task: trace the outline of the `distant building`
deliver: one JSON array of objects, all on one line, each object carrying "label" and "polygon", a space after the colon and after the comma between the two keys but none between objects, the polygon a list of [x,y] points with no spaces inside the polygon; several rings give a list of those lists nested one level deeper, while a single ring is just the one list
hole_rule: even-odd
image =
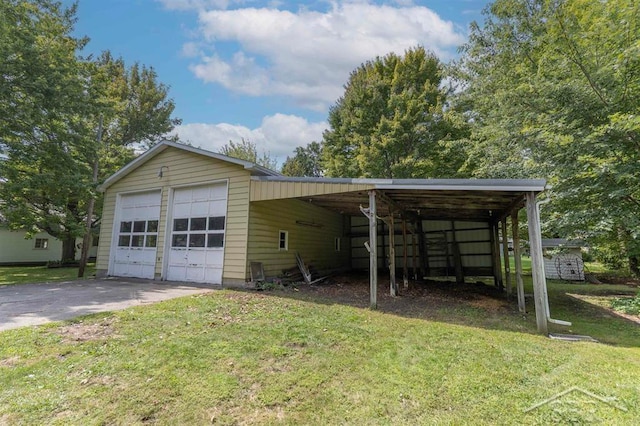
[{"label": "distant building", "polygon": [[549,279],[557,279],[573,281],[585,281],[584,268],[584,263],[582,257],[582,249],[585,245],[584,241],[576,240],[570,240],[558,238],[554,239],[542,239],[545,275]]},{"label": "distant building", "polygon": [[[17,231],[9,229],[8,224],[4,218],[0,215],[0,265],[40,265],[52,261],[60,261],[62,254],[62,241],[44,232],[37,233],[30,239],[25,238],[26,233],[23,229]],[[95,238],[89,253],[89,258],[95,258],[97,250],[98,239]],[[75,255],[79,260],[80,252],[79,247]],[[77,244],[81,246],[82,239],[78,239]]]}]

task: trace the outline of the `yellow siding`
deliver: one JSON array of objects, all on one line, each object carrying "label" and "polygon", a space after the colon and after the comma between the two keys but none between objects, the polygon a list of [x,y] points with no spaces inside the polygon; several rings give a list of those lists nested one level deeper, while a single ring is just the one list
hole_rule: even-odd
[{"label": "yellow siding", "polygon": [[[104,273],[108,268],[117,193],[162,189],[161,212],[159,226],[157,262],[155,270],[156,276],[160,276],[162,270],[169,190],[171,187],[202,184],[222,180],[229,180],[223,280],[244,280],[246,276],[247,256],[246,252],[247,228],[249,205],[250,172],[240,166],[170,147],[134,170],[108,188],[105,194],[99,246],[97,257],[97,270]],[[162,179],[158,178],[157,174],[161,166],[168,166]]]},{"label": "yellow siding", "polygon": [[289,182],[267,181],[252,180],[251,184],[250,201],[261,201],[292,198],[316,195],[321,195],[357,191],[374,189],[374,185],[366,184],[333,183],[315,182]]},{"label": "yellow siding", "polygon": [[[349,220],[337,213],[297,200],[256,201],[251,203],[249,233],[248,261],[262,262],[267,276],[275,276],[281,274],[283,269],[287,269],[296,266],[295,254],[299,252],[305,262],[312,265],[318,269],[333,269],[349,265],[349,240],[344,235],[344,220]],[[279,250],[279,230],[288,231],[289,242],[287,251]],[[334,245],[336,236],[341,238],[341,251],[336,252]],[[316,224],[321,226],[304,226],[296,223],[296,221]]]}]

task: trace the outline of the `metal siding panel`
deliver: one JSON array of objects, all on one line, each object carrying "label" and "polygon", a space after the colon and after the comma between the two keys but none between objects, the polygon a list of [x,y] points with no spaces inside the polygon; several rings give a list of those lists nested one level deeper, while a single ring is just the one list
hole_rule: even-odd
[{"label": "metal siding panel", "polygon": [[[274,200],[274,201],[251,202],[248,256],[249,261],[263,262],[266,274],[270,276],[279,275],[283,270],[296,266],[295,253],[299,252],[304,260],[319,269],[328,269],[337,267],[341,265],[348,266],[349,253],[343,233],[342,218],[339,214],[296,200]],[[288,251],[278,250],[278,234],[280,230],[288,231]],[[343,238],[342,249],[339,253],[334,251],[334,237],[339,237]],[[318,227],[296,224],[296,221],[312,222],[322,226]]]}]

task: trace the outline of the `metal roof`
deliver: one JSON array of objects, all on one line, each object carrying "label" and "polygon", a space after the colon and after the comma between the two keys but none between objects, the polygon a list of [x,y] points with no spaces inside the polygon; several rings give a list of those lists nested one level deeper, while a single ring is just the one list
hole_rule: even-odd
[{"label": "metal roof", "polygon": [[571,240],[560,238],[553,238],[551,239],[541,239],[541,243],[543,248],[579,248],[586,247],[587,245],[586,241],[582,240]]},{"label": "metal roof", "polygon": [[[369,191],[374,190],[379,194],[377,206],[379,216],[388,215],[392,210],[396,214],[432,219],[453,220],[479,220],[483,221],[500,219],[524,206],[525,194],[529,192],[542,192],[545,188],[546,181],[541,179],[364,179],[338,178],[307,178],[276,176],[252,176],[252,186],[258,187],[252,192],[252,201],[294,198],[349,215],[360,215],[360,206],[367,207],[369,203]],[[288,190],[278,190],[284,186]]]},{"label": "metal roof", "polygon": [[507,190],[544,191],[547,180],[541,179],[392,179],[370,178],[339,178],[317,177],[294,177],[279,175],[277,176],[257,176],[252,178],[253,180],[275,182],[333,183],[348,184],[368,184],[375,185],[381,189],[395,189],[424,187],[424,189],[493,189],[498,190],[502,189]]}]

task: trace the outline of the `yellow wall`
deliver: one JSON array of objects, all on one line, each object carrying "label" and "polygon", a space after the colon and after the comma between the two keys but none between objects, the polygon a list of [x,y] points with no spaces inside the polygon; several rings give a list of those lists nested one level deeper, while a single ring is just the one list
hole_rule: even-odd
[{"label": "yellow wall", "polygon": [[297,197],[311,196],[369,190],[375,189],[373,184],[345,183],[313,182],[293,182],[271,181],[261,181],[255,178],[251,183],[250,201],[260,201],[280,199],[287,199]]},{"label": "yellow wall", "polygon": [[[225,252],[223,280],[242,280],[246,279],[247,263],[246,244],[249,201],[250,172],[241,166],[170,147],[155,156],[109,187],[105,194],[99,246],[97,258],[98,273],[106,273],[109,263],[109,253],[112,241],[112,231],[118,193],[145,191],[162,189],[162,196],[155,273],[158,278],[162,271],[162,259],[164,254],[168,199],[170,187],[202,184],[220,180],[228,180],[228,201],[225,238]],[[160,166],[169,166],[164,170],[162,179],[157,177]]]},{"label": "yellow wall", "polygon": [[[320,270],[341,268],[349,265],[349,241],[344,233],[348,226],[347,218],[337,213],[297,200],[289,199],[285,200],[261,201],[251,202],[249,228],[248,261],[262,262],[267,276],[276,276],[281,274],[283,269],[291,268],[296,266],[295,254],[299,252],[306,264],[310,264]],[[279,230],[288,231],[289,243],[287,252],[279,249]],[[336,252],[334,247],[335,237],[341,237],[341,251]],[[305,226],[295,223],[299,221],[316,224],[320,226]]]}]

